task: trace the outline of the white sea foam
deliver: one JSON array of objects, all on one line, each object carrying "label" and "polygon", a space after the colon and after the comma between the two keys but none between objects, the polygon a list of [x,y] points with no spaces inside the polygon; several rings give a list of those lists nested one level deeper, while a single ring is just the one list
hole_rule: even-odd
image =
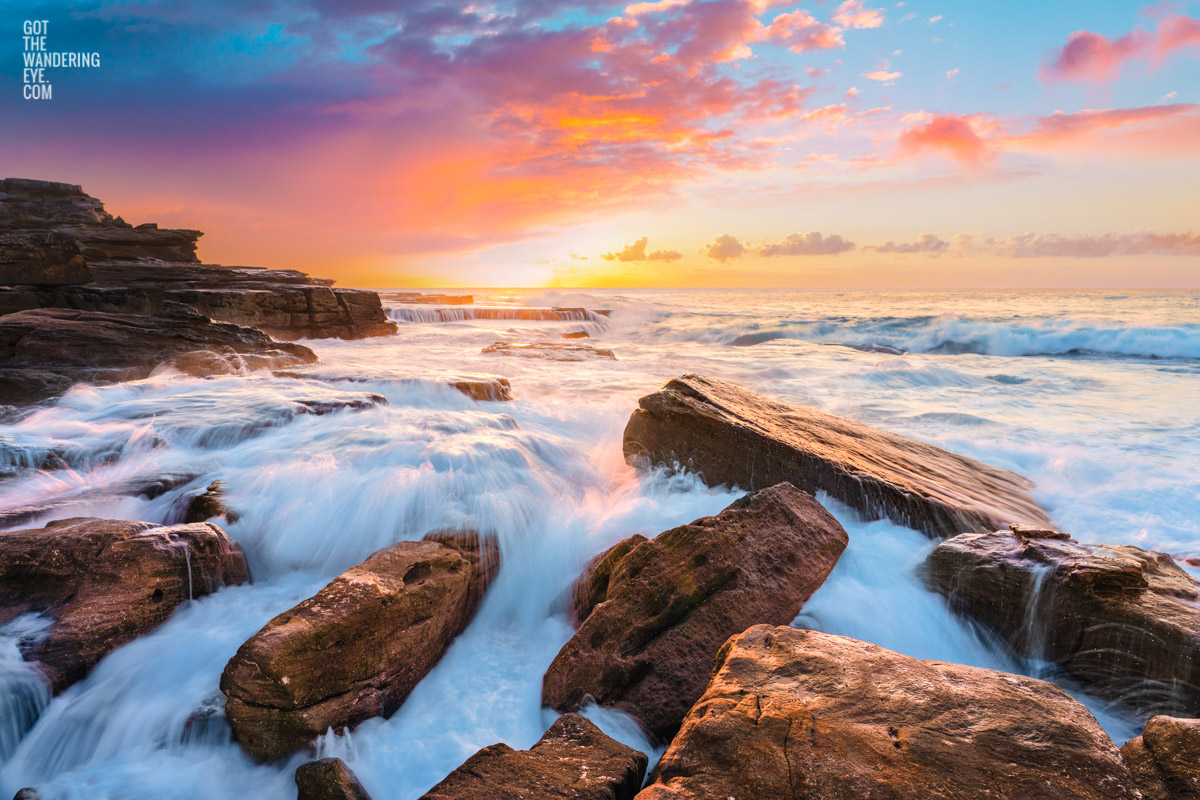
[{"label": "white sea foam", "polygon": [[[1075,293],[868,294],[680,290],[567,293],[475,292],[480,303],[526,308],[580,307],[612,310],[603,322],[561,322],[519,318],[405,323],[394,337],[309,342],[324,361],[308,378],[253,375],[200,380],[169,372],[118,387],[78,387],[55,404],[0,425],[0,471],[10,472],[0,492],[0,514],[21,514],[17,528],[77,514],[172,522],[188,497],[220,478],[239,520],[226,526],[250,556],[255,585],[227,589],[185,605],[163,627],[113,652],[89,677],[53,700],[37,693],[11,641],[0,631],[0,688],[9,702],[32,687],[34,723],[0,770],[0,795],[36,783],[48,797],[295,797],[289,768],[254,766],[230,741],[219,707],[219,672],[237,647],[267,620],[382,546],[442,527],[469,525],[498,538],[504,563],[474,622],[395,715],[322,742],[322,751],[344,756],[377,800],[415,799],[478,748],[500,741],[528,748],[554,719],[539,705],[541,673],[570,634],[563,612],[566,590],[589,557],[631,533],[652,534],[722,509],[739,493],[705,488],[690,476],[638,476],[622,461],[621,431],[638,398],[683,372],[700,372],[909,435],[1029,476],[1056,522],[1083,540],[1130,543],[1200,556],[1200,408],[1193,355],[1197,307],[1195,294],[1134,294],[1119,300]],[[830,502],[851,535],[851,548],[796,623],[869,640],[917,656],[1018,670],[918,583],[912,570],[932,544],[922,536],[886,522],[864,523]],[[565,363],[481,353],[494,340],[554,339],[573,326],[589,325],[617,358]],[[494,373],[511,379],[514,401],[477,403],[429,376],[461,372]],[[886,343],[912,352],[950,341],[985,341],[977,353],[871,353],[821,343]],[[659,756],[626,716],[594,707],[587,713],[613,736]],[[743,348],[727,344],[744,332],[807,329],[796,339]],[[1129,720],[1092,704],[1110,733],[1119,740],[1134,731]],[[1045,358],[1025,352],[1086,349],[1122,357]],[[138,489],[147,477],[163,477],[161,494]]]}]

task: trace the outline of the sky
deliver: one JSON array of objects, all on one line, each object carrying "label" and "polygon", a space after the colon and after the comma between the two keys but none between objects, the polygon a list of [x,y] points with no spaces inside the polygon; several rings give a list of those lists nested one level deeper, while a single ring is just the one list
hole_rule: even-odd
[{"label": "sky", "polygon": [[[1086,288],[1200,286],[1200,4],[1067,0],[1044,2],[661,0],[640,2],[505,0],[453,3],[442,0],[0,0],[0,175],[75,182],[131,223],[203,229],[199,256],[207,262],[297,268],[353,286],[705,286]],[[47,69],[51,100],[25,99],[23,22],[44,20],[47,51],[99,53],[99,67]]]}]

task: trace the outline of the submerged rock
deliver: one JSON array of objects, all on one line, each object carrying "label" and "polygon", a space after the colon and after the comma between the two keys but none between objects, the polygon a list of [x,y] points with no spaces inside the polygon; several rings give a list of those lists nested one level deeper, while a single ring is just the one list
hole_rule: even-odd
[{"label": "submerged rock", "polygon": [[1143,735],[1130,740],[1120,750],[1145,800],[1200,800],[1200,719],[1182,719],[1165,716],[1155,716],[1146,724]]},{"label": "submerged rock", "polygon": [[301,749],[330,727],[340,732],[374,716],[393,714],[470,620],[499,562],[495,542],[466,531],[430,535],[425,542],[404,541],[385,548],[334,580],[314,596],[274,618],[239,649],[224,670],[219,687],[227,696],[226,709],[236,739],[249,754],[261,760],[274,760]]},{"label": "submerged rock", "polygon": [[247,580],[248,570],[241,548],[214,524],[194,524],[165,527],[151,523],[89,518],[73,518],[48,523],[45,528],[0,532],[0,625],[27,612],[43,612],[55,620],[44,638],[21,645],[24,658],[39,663],[56,693],[84,677],[107,653],[158,626],[183,602]]},{"label": "submerged rock", "polygon": [[370,800],[370,796],[362,786],[354,774],[340,758],[326,758],[304,764],[297,768],[295,777],[298,793],[297,800]]},{"label": "submerged rock", "polygon": [[877,798],[881,800],[977,800],[983,797],[1028,800],[1137,800],[1132,779],[1112,742],[1084,707],[1052,683],[979,668],[910,658],[861,641],[812,631],[758,625],[730,639],[721,649],[711,680],[656,768],[651,784],[638,795],[638,800],[771,800],[778,798]]},{"label": "submerged rock", "polygon": [[480,375],[465,376],[455,380],[452,385],[456,389],[472,399],[480,401],[512,401],[511,385],[508,379],[504,377],[480,374]]},{"label": "submerged rock", "polygon": [[482,353],[496,353],[508,356],[518,356],[532,358],[541,358],[549,360],[578,362],[590,358],[601,358],[616,359],[615,354],[610,350],[597,348],[589,344],[562,342],[513,343],[496,342],[482,349]]},{"label": "submerged rock", "polygon": [[575,635],[559,652],[544,676],[543,703],[562,711],[578,709],[588,699],[629,712],[655,735],[667,740],[705,688],[716,653],[728,637],[756,623],[786,624],[796,617],[805,601],[821,586],[849,541],[845,530],[811,496],[785,483],[745,496],[720,513],[665,532],[650,540],[635,535],[596,559],[576,586],[573,614],[584,619]]},{"label": "submerged rock", "polygon": [[1029,481],[1013,473],[851,420],[802,407],[784,404],[726,382],[691,374],[670,381],[660,390],[641,399],[624,432],[625,460],[638,465],[678,464],[697,473],[708,485],[732,485],[752,490],[784,481],[810,492],[825,491],[871,519],[884,517],[940,538],[968,531],[993,530],[1013,522],[1052,527],[1047,515],[1033,500]]},{"label": "submerged rock", "polygon": [[204,492],[189,499],[184,514],[184,523],[196,523],[219,517],[224,517],[230,522],[237,522],[239,518],[238,514],[229,510],[224,503],[224,488],[221,481],[213,481]]},{"label": "submerged rock", "polygon": [[423,796],[421,800],[599,800],[631,800],[640,788],[648,762],[645,755],[608,737],[587,719],[577,714],[567,714],[556,720],[539,741],[526,751],[517,751],[502,743],[489,746],[477,752],[440,783]]},{"label": "submerged rock", "polygon": [[947,598],[951,608],[990,629],[1015,655],[1053,662],[1087,690],[1122,703],[1139,712],[1200,716],[1200,582],[1190,576],[1167,555],[1130,546],[1084,545],[1059,532],[1017,528],[1012,531],[961,535],[943,542],[930,553],[924,567],[927,584]]},{"label": "submerged rock", "polygon": [[157,368],[199,351],[218,349],[242,356],[262,359],[275,366],[315,362],[317,356],[303,345],[275,341],[259,330],[223,323],[215,323],[182,306],[175,306],[167,316],[146,316],[51,309],[26,311],[0,316],[0,403],[27,404],[59,394],[78,382],[104,383],[145,378]]}]

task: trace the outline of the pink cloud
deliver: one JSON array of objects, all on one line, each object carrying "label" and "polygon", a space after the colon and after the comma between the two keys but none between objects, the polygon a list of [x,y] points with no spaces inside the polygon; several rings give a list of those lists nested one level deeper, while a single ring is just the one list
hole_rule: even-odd
[{"label": "pink cloud", "polygon": [[1114,40],[1089,31],[1077,31],[1069,36],[1066,44],[1041,70],[1040,77],[1045,82],[1068,81],[1087,81],[1103,83],[1115,80],[1126,63],[1135,59],[1146,59],[1152,68],[1156,68],[1171,55],[1200,45],[1200,20],[1185,16],[1166,14],[1161,18],[1154,32],[1136,29]]},{"label": "pink cloud", "polygon": [[864,8],[862,0],[845,0],[838,8],[833,18],[833,22],[845,28],[867,29],[880,27],[884,23],[883,10]]},{"label": "pink cloud", "polygon": [[797,53],[814,50],[830,49],[843,47],[845,43],[839,29],[817,21],[809,12],[802,10],[777,15],[763,33],[763,38],[780,43],[792,51]]},{"label": "pink cloud", "polygon": [[928,150],[944,152],[962,165],[971,168],[977,167],[993,159],[995,154],[993,148],[976,132],[970,117],[950,114],[936,115],[927,123],[917,125],[904,131],[899,138],[901,152],[914,153]]}]

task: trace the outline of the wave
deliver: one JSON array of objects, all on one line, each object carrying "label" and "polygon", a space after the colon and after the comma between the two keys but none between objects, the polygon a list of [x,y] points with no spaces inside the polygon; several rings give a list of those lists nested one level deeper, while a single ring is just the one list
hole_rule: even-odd
[{"label": "wave", "polygon": [[952,355],[973,354],[1000,356],[1098,356],[1153,358],[1200,358],[1200,324],[1140,325],[1061,319],[976,320],[949,314],[935,317],[891,318],[873,318],[834,323],[829,321],[782,323],[769,329],[718,334],[717,338],[732,346],[753,346],[780,340],[797,340],[823,344],[840,344],[862,350],[892,354],[896,351]]},{"label": "wave", "polygon": [[392,307],[387,309],[388,318],[396,322],[418,323],[439,323],[481,320],[564,321],[602,323],[608,320],[606,310],[594,311],[584,308],[526,308],[518,307],[496,308],[454,307]]}]

